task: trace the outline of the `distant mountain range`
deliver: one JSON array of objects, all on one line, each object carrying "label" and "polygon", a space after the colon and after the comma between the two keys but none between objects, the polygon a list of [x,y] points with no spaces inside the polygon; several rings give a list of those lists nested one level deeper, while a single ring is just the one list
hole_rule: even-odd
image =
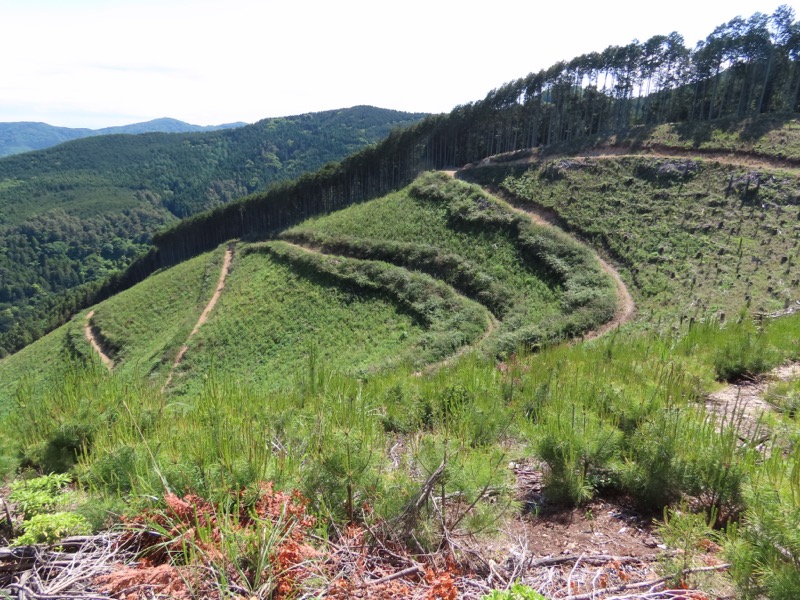
[{"label": "distant mountain range", "polygon": [[96,129],[59,127],[39,122],[0,122],[0,157],[35,150],[45,149],[64,142],[87,137],[115,134],[170,133],[204,132],[242,127],[247,123],[240,122],[211,126],[201,126],[190,124],[173,118],[158,118],[150,121],[119,126]]}]

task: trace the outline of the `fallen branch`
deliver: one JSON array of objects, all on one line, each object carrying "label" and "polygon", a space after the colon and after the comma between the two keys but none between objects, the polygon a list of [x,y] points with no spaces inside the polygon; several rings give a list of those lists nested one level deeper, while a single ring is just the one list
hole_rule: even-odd
[{"label": "fallen branch", "polygon": [[[654,588],[673,578],[673,575],[661,577],[657,579],[628,584],[619,585],[612,588],[597,590],[576,595],[567,596],[564,600],[593,600],[599,596],[614,593],[646,588]],[[680,574],[685,575],[696,573],[719,571],[728,569],[731,565],[727,563],[718,565],[685,569]],[[611,597],[606,600],[622,600],[622,597]],[[686,590],[681,590],[685,597]]]},{"label": "fallen branch", "polygon": [[421,508],[428,500],[436,484],[440,480],[444,473],[446,465],[444,459],[439,466],[427,479],[418,493],[412,498],[396,521],[400,523],[403,534],[407,535],[416,525]]},{"label": "fallen branch", "polygon": [[416,565],[413,566],[378,579],[366,581],[361,585],[364,586],[377,585],[410,575],[422,572],[422,568]]},{"label": "fallen branch", "polygon": [[659,560],[659,555],[633,556],[593,555],[569,555],[567,556],[551,557],[535,560],[531,559],[527,566],[528,569],[553,566],[580,561],[587,564],[597,565],[616,561],[622,564],[629,563],[634,563],[655,562]]}]

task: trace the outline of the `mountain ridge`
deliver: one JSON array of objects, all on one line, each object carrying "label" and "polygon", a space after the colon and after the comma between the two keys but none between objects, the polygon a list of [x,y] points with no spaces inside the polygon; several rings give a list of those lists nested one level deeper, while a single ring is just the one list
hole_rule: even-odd
[{"label": "mountain ridge", "polygon": [[76,128],[52,125],[42,121],[24,121],[0,122],[0,157],[8,156],[36,150],[43,150],[64,142],[95,136],[121,134],[160,133],[180,133],[212,131],[242,127],[248,124],[241,122],[204,126],[193,124],[169,117],[163,117],[146,121],[117,126],[113,126],[94,129],[90,128]]}]

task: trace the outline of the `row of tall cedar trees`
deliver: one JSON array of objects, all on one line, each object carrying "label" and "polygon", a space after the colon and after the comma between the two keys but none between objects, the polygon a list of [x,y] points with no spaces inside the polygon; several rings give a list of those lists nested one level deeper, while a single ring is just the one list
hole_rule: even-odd
[{"label": "row of tall cedar trees", "polygon": [[157,269],[187,259],[231,239],[263,237],[315,215],[374,198],[409,184],[421,171],[468,164],[496,154],[624,130],[637,125],[698,121],[797,111],[800,88],[800,22],[796,22],[793,8],[783,5],[771,15],[757,13],[746,19],[738,17],[720,26],[690,51],[681,35],[674,33],[586,54],[509,83],[490,92],[483,100],[457,107],[448,114],[431,116],[408,128],[394,131],[382,142],[289,183],[278,184],[266,192],[249,196],[184,220],[154,237],[154,247],[123,272],[106,281],[90,299],[93,303],[138,282]]}]

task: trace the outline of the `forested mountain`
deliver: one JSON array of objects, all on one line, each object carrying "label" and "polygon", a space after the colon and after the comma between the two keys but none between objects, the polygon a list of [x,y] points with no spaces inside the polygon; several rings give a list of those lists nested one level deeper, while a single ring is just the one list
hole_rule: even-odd
[{"label": "forested mountain", "polygon": [[364,106],[267,120],[244,127],[205,133],[113,135],[77,140],[48,149],[0,159],[0,348],[12,352],[40,336],[79,306],[94,283],[102,280],[148,249],[152,233],[169,222],[269,186],[272,182],[294,178],[385,137],[391,129],[418,120],[422,115]]},{"label": "forested mountain", "polygon": [[[16,272],[0,271],[0,287],[38,300],[8,308],[6,341],[38,333],[21,319],[35,317],[41,329],[63,318],[65,324],[0,362],[0,474],[11,475],[2,544],[21,548],[5,562],[0,592],[40,597],[152,595],[198,597],[529,598],[731,598],[781,600],[800,598],[800,258],[800,27],[791,8],[728,21],[692,50],[676,33],[587,55],[507,84],[481,100],[393,131],[383,140],[300,178],[259,189],[276,167],[286,177],[298,156],[317,157],[340,139],[301,116],[270,124],[284,145],[236,130],[211,134],[147,135],[130,151],[117,135],[0,161],[1,258],[40,279],[3,287]],[[96,277],[137,255],[126,269],[56,296],[43,286]],[[127,552],[109,555],[104,533],[118,518]],[[131,560],[104,583],[96,575],[106,559]],[[370,112],[356,108],[354,131],[369,129]],[[80,561],[30,545],[67,546]],[[241,154],[235,135],[250,143],[256,155]],[[147,251],[150,228],[165,222]],[[321,119],[339,123],[343,110]]]},{"label": "forested mountain", "polygon": [[0,157],[36,150],[45,149],[64,142],[91,136],[115,134],[134,134],[158,132],[171,133],[210,131],[240,127],[247,124],[242,122],[212,126],[200,126],[169,118],[161,118],[145,122],[97,129],[59,127],[39,122],[8,122],[0,123]]}]

